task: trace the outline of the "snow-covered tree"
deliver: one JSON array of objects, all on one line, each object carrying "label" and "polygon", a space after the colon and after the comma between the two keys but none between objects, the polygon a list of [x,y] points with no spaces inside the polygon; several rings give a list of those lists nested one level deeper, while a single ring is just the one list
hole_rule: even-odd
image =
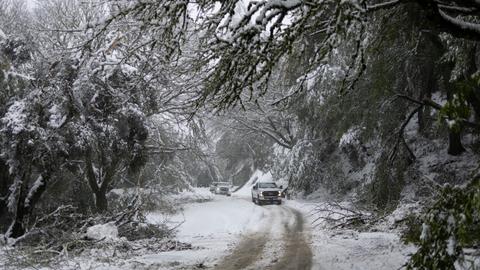
[{"label": "snow-covered tree", "polygon": [[[6,107],[2,107],[0,141],[2,145],[2,166],[8,169],[6,181],[2,183],[2,193],[8,206],[10,223],[7,236],[17,237],[23,234],[28,227],[30,214],[34,214],[34,207],[51,183],[68,181],[67,173],[85,181],[91,189],[97,212],[107,211],[108,204],[106,193],[123,177],[133,176],[142,168],[150,155],[170,151],[160,148],[152,149],[147,143],[152,115],[161,115],[173,122],[187,119],[192,111],[188,105],[195,93],[183,88],[177,88],[177,82],[181,76],[166,59],[168,55],[151,47],[147,34],[130,31],[127,19],[120,24],[102,28],[99,33],[90,29],[116,10],[115,5],[91,2],[50,0],[38,4],[32,29],[36,27],[36,46],[28,46],[25,39],[13,39],[2,32],[0,42],[2,100]],[[156,128],[169,128],[165,123],[152,123],[162,125]],[[169,163],[164,165],[171,169],[176,166]]]}]

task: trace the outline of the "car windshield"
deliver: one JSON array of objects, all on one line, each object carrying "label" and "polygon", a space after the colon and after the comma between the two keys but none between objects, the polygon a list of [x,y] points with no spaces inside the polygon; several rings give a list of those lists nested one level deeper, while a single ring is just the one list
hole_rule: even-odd
[{"label": "car windshield", "polygon": [[277,188],[277,185],[274,183],[259,183],[259,188]]}]

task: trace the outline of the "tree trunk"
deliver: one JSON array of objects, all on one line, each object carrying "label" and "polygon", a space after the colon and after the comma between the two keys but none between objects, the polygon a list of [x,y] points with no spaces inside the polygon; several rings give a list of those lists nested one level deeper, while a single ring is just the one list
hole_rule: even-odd
[{"label": "tree trunk", "polygon": [[[465,64],[466,68],[464,76],[467,80],[471,80],[472,76],[480,69],[480,45],[474,45],[470,50],[467,58],[467,62]],[[480,87],[471,85],[473,89],[469,92],[467,96],[467,100],[472,107],[474,112],[475,121],[478,122],[480,121]]]},{"label": "tree trunk", "polygon": [[475,118],[475,122],[480,122],[480,99],[478,95],[475,93],[480,93],[480,88],[478,87],[472,90],[467,97],[467,99],[469,103],[472,107],[475,114],[474,113]]},{"label": "tree trunk", "polygon": [[25,229],[23,223],[24,218],[26,214],[26,212],[24,206],[24,188],[22,187],[17,203],[17,207],[15,213],[13,213],[11,224],[6,234],[6,237],[11,238],[16,238],[21,236],[25,233]]},{"label": "tree trunk", "polygon": [[7,233],[7,236],[5,237],[13,238],[17,238],[25,234],[25,229],[23,226],[21,220],[20,222],[20,218],[15,218],[12,222],[12,223]]},{"label": "tree trunk", "polygon": [[99,191],[94,193],[95,195],[95,202],[96,210],[98,213],[102,213],[107,211],[108,207],[108,201],[106,196],[106,192],[101,189]]},{"label": "tree trunk", "polygon": [[[12,213],[12,220],[7,232],[7,237],[17,238],[25,234],[26,230],[24,226],[24,219],[33,213],[33,210],[36,204],[46,189],[46,179],[44,179],[43,183],[34,190],[35,191],[30,191],[26,185],[22,186],[20,194],[17,203],[17,207],[15,213]],[[25,203],[27,198],[29,196],[28,200],[28,204]],[[26,180],[22,183],[29,183]]]},{"label": "tree trunk", "polygon": [[100,213],[106,211],[108,206],[108,203],[106,197],[106,192],[98,185],[97,176],[95,173],[93,168],[93,164],[91,158],[91,153],[89,152],[86,156],[85,162],[86,172],[85,176],[92,192],[94,196],[95,208],[96,211]]},{"label": "tree trunk", "polygon": [[[431,112],[431,108],[429,106],[425,106],[419,111],[418,116],[418,129],[419,133],[423,135],[424,137],[428,138],[430,134],[429,133],[431,125],[431,115],[430,117]],[[431,96],[427,96],[426,99],[431,99]]]},{"label": "tree trunk", "polygon": [[448,154],[456,156],[462,154],[465,150],[463,146],[462,147],[461,137],[461,133],[456,131],[450,130],[449,133],[449,141]]},{"label": "tree trunk", "polygon": [[[11,176],[8,171],[8,167],[4,161],[0,159],[0,197],[7,198],[9,193],[9,188],[13,182],[13,178]],[[4,232],[8,229],[8,225],[11,219],[8,209],[6,200],[1,200],[0,198],[0,231]]]}]

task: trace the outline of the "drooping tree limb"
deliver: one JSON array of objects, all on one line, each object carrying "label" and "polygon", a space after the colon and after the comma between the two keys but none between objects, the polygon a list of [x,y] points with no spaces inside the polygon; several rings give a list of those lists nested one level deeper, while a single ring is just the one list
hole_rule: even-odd
[{"label": "drooping tree limb", "polygon": [[252,124],[247,123],[247,122],[240,119],[236,119],[237,122],[243,125],[247,128],[261,133],[266,135],[272,139],[278,144],[283,147],[290,149],[294,146],[287,141],[285,141],[275,132],[277,131],[266,129],[268,128],[263,128],[257,127]]},{"label": "drooping tree limb", "polygon": [[402,124],[397,132],[397,135],[396,140],[388,159],[391,164],[394,160],[398,151],[398,148],[401,142],[406,147],[411,159],[415,161],[416,157],[408,146],[405,140],[404,135],[404,131],[406,127],[414,116],[416,114],[422,109],[424,105],[422,104],[421,104],[410,113],[407,117],[407,118]]},{"label": "drooping tree limb", "polygon": [[[426,98],[422,100],[418,100],[403,94],[399,94],[395,96],[394,100],[399,98],[404,99],[410,102],[420,105],[428,106],[438,111],[442,109],[443,107],[439,104],[430,99]],[[470,121],[466,119],[460,119],[460,122],[467,127],[474,128],[480,128],[480,124],[473,122]]]},{"label": "drooping tree limb", "polygon": [[442,19],[443,25],[449,29],[453,30],[449,32],[454,36],[459,36],[463,37],[467,39],[476,40],[480,40],[480,24],[464,21],[449,15],[440,8],[438,8],[438,13]]}]

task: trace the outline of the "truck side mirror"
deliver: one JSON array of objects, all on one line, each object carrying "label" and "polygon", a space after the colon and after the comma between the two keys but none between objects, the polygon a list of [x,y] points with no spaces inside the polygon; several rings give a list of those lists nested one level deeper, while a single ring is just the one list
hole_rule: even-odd
[{"label": "truck side mirror", "polygon": [[283,189],[283,185],[279,185],[281,186],[278,188]]}]

